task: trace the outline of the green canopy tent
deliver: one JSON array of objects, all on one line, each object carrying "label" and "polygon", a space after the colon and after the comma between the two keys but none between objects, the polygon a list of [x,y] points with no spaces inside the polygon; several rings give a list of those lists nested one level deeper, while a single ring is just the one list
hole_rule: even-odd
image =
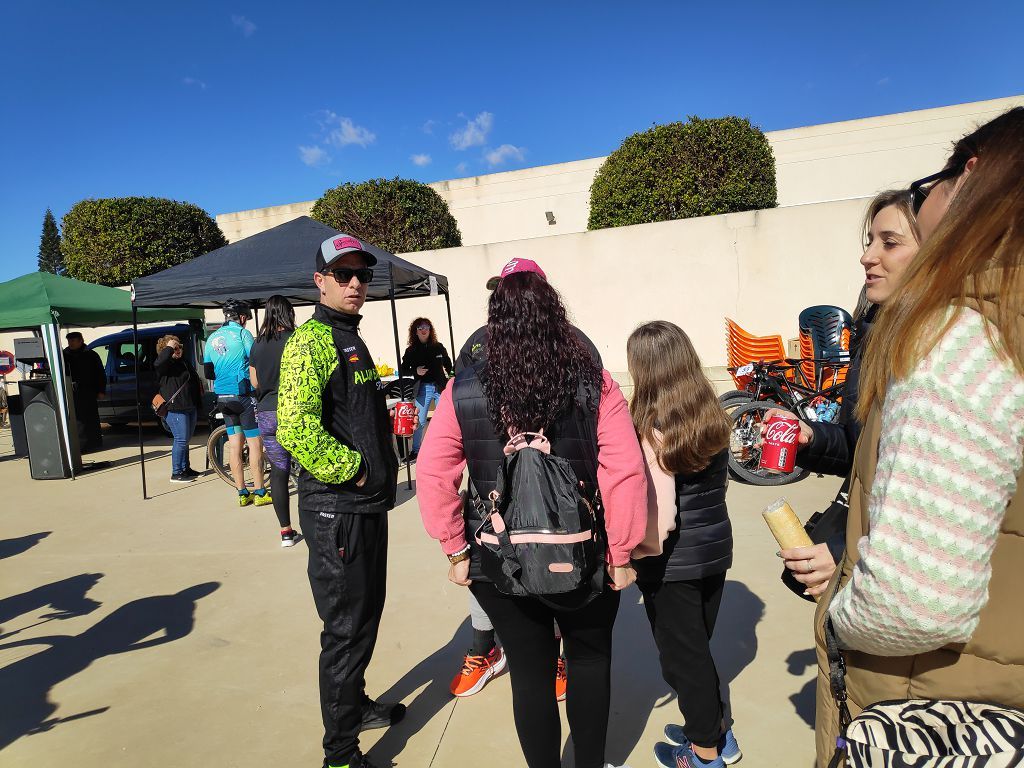
[{"label": "green canopy tent", "polygon": [[[41,335],[58,399],[64,451],[74,477],[65,378],[59,332],[60,326],[99,327],[133,322],[133,310],[130,293],[120,289],[97,285],[44,272],[35,272],[0,284],[0,330],[39,330]],[[186,319],[203,319],[202,309],[156,308],[137,310],[139,323]]]}]

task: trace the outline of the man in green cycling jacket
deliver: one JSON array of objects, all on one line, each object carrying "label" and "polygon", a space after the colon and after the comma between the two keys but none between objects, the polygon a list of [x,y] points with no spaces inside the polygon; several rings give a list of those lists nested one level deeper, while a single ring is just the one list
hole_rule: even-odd
[{"label": "man in green cycling jacket", "polygon": [[387,512],[394,507],[398,466],[384,392],[371,354],[357,332],[376,258],[358,238],[340,235],[325,241],[317,251],[314,279],[321,298],[312,318],[293,332],[282,355],[278,401],[278,441],[302,467],[299,478],[299,516],[309,552],[308,574],[317,611],[323,622],[319,675],[326,767],[373,768],[359,750],[359,731],[391,725],[404,716],[405,706],[373,702],[365,693],[364,675],[372,655],[385,602],[388,527]]}]

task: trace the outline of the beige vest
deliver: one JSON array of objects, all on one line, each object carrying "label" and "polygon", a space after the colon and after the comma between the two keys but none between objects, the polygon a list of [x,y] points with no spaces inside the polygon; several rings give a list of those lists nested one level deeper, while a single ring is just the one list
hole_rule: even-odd
[{"label": "beige vest", "polygon": [[[947,699],[991,702],[1024,710],[1024,471],[1017,479],[1017,491],[1009,503],[991,561],[992,574],[989,586],[989,600],[981,612],[979,624],[967,644],[952,645],[928,653],[903,657],[882,657],[856,651],[845,652],[849,701],[854,717],[866,706],[880,701],[914,699]],[[828,667],[823,628],[828,601],[839,578],[845,586],[859,557],[857,543],[869,530],[868,506],[876,469],[881,423],[880,409],[876,406],[867,420],[857,446],[851,478],[850,503],[844,566],[837,570],[816,611],[814,624],[819,668],[816,723],[818,763],[824,767],[833,753],[838,729],[838,715],[828,687]]]}]

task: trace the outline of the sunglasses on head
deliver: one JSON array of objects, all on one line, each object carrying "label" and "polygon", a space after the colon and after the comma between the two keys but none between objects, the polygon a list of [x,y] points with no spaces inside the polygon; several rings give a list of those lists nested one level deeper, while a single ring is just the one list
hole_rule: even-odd
[{"label": "sunglasses on head", "polygon": [[909,188],[910,204],[912,213],[917,216],[925,200],[938,183],[953,178],[960,176],[964,169],[960,167],[952,167],[913,182]]},{"label": "sunglasses on head", "polygon": [[368,267],[360,268],[339,267],[334,269],[325,270],[323,274],[333,277],[339,284],[348,284],[354,276],[363,284],[368,284],[372,281],[373,275],[373,269]]}]

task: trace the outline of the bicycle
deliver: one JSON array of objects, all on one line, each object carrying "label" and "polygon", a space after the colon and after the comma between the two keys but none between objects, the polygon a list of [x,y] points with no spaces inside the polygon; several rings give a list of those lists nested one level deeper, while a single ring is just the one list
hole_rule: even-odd
[{"label": "bicycle", "polygon": [[[209,466],[220,479],[235,488],[235,482],[231,471],[230,460],[230,444],[228,438],[227,426],[222,423],[219,426],[212,428],[207,443],[207,460]],[[243,440],[242,447],[242,462],[246,488],[255,486],[248,459],[248,442]],[[269,487],[270,462],[264,450],[261,465],[263,474],[261,483],[262,487]],[[299,470],[299,465],[292,458],[290,468],[290,487],[296,487]],[[211,414],[210,421],[212,427],[215,421],[220,421],[219,414]]]},{"label": "bicycle", "polygon": [[[733,476],[747,483],[764,486],[776,486],[797,482],[810,473],[798,466],[789,474],[772,473],[760,468],[761,426],[769,409],[783,409],[807,421],[835,421],[845,384],[840,378],[840,372],[849,363],[823,359],[786,359],[782,360],[753,362],[730,370],[738,378],[750,377],[745,389],[724,393],[719,399],[733,422],[730,438],[729,468]],[[807,380],[799,364],[814,362],[818,378],[813,384]],[[823,387],[825,370],[831,370],[831,384]]]}]

